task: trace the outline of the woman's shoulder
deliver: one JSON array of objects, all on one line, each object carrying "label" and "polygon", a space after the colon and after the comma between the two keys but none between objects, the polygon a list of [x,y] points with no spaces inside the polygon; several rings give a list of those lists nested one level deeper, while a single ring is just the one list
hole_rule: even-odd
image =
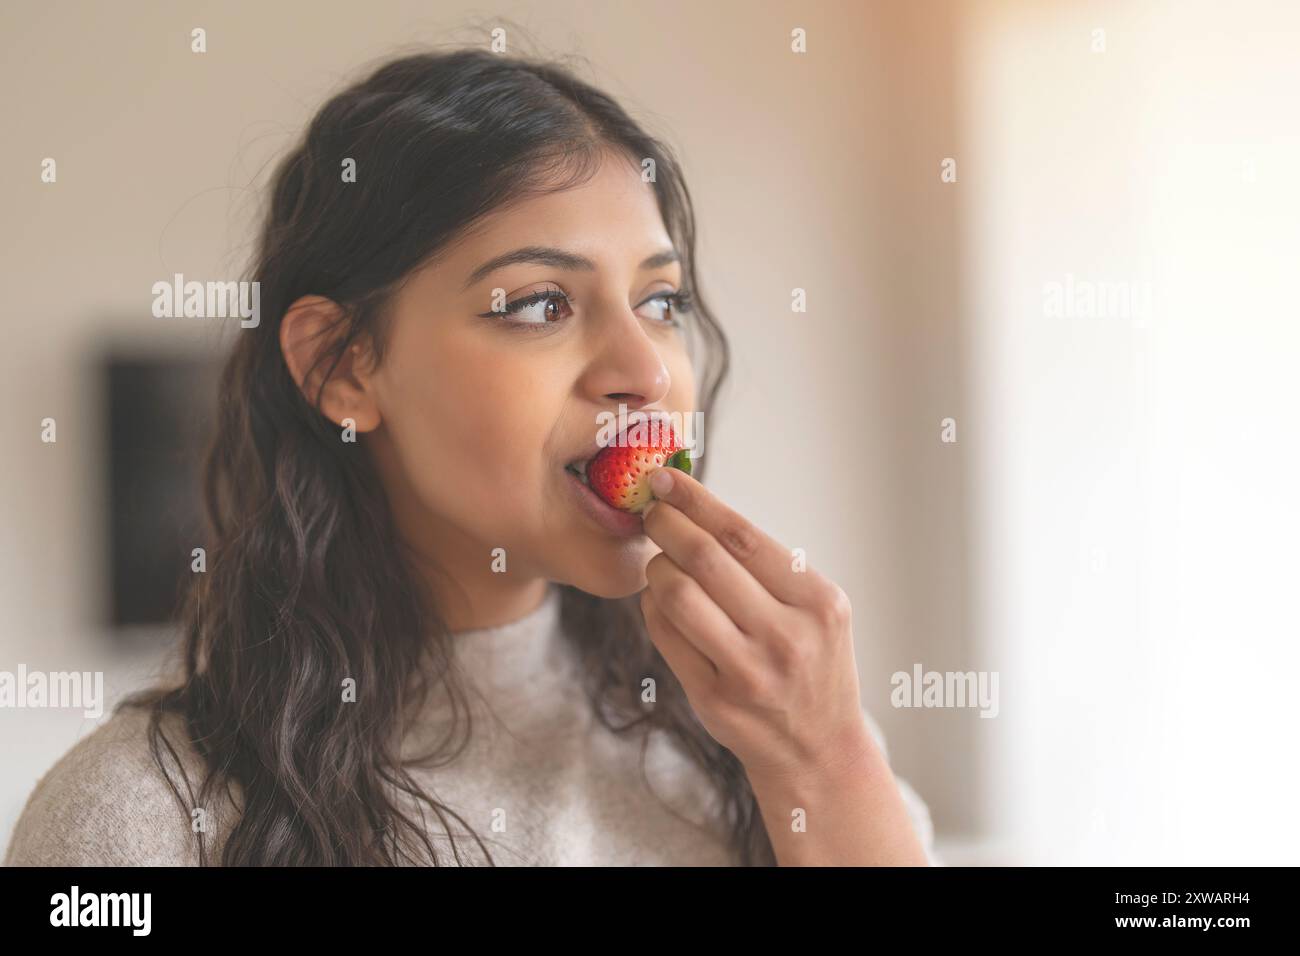
[{"label": "woman's shoulder", "polygon": [[[195,814],[178,799],[167,776],[185,797],[202,782],[202,760],[189,744],[182,719],[176,714],[163,715],[161,724],[166,740],[158,743],[168,774],[156,763],[150,741],[150,712],[145,708],[122,708],[71,747],[39,780],[29,797],[13,830],[4,862],[6,866],[83,866],[198,865],[198,830],[213,832],[207,813]],[[189,782],[179,774],[173,749],[180,759]]]}]

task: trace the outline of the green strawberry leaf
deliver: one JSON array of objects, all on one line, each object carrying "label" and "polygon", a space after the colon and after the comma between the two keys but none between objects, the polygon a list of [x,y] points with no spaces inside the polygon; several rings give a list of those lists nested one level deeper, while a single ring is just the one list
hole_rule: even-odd
[{"label": "green strawberry leaf", "polygon": [[688,474],[692,474],[692,461],[690,457],[688,449],[682,448],[669,457],[665,463],[665,467],[672,467],[683,471]]}]

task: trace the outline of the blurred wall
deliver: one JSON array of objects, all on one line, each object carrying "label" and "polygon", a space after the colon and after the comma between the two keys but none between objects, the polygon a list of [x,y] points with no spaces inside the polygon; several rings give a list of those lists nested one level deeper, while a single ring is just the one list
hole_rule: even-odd
[{"label": "blurred wall", "polygon": [[992,810],[987,828],[1015,858],[1052,863],[1294,864],[1300,851],[1292,696],[1297,668],[1300,468],[1294,423],[1300,404],[1300,331],[1294,294],[1300,251],[1300,112],[1300,6],[1277,2],[979,3],[964,8],[960,102],[966,339],[971,343],[972,573],[977,641],[1002,671],[1002,714],[985,729]]}]

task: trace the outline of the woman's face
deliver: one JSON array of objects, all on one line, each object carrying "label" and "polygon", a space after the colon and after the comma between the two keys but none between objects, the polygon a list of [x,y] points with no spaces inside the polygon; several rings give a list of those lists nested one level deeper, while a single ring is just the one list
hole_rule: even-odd
[{"label": "woman's face", "polygon": [[[414,274],[397,297],[384,359],[368,378],[381,424],[363,439],[374,455],[404,537],[463,587],[490,594],[495,585],[543,576],[603,597],[623,597],[645,587],[644,566],[659,549],[642,533],[619,534],[607,529],[584,508],[565,464],[589,456],[606,416],[620,410],[672,413],[679,424],[694,410],[695,386],[683,329],[670,323],[691,321],[658,298],[681,289],[681,265],[652,259],[672,247],[650,186],[626,160],[609,155],[591,181],[567,191],[536,197],[491,215],[429,267]],[[483,270],[494,259],[519,250],[550,251],[550,261],[521,260]],[[512,313],[493,311],[545,290],[562,294]]]}]

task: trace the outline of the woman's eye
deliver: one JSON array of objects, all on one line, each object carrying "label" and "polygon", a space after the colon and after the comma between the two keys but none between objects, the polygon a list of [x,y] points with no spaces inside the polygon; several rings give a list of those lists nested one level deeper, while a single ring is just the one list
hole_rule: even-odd
[{"label": "woman's eye", "polygon": [[677,315],[689,312],[691,304],[690,294],[684,291],[669,293],[661,293],[646,300],[645,304],[658,304],[653,317],[658,321],[672,326],[680,325]]},{"label": "woman's eye", "polygon": [[571,312],[569,297],[560,291],[549,290],[529,295],[507,304],[503,310],[483,313],[482,317],[495,317],[510,316],[519,318],[512,318],[509,324],[520,325],[541,326],[559,321]]}]

